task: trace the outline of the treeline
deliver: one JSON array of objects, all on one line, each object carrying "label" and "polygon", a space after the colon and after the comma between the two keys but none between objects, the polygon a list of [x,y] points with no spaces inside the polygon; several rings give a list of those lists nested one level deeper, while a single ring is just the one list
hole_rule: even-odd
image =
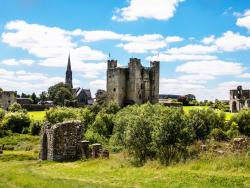
[{"label": "treeline", "polygon": [[[83,124],[85,128],[84,133],[84,137],[92,143],[98,142],[104,144],[114,151],[125,150],[141,165],[149,159],[157,159],[164,164],[168,164],[172,161],[184,160],[189,156],[187,148],[193,143],[198,140],[213,139],[217,141],[228,140],[241,135],[250,136],[250,110],[243,110],[239,113],[234,115],[230,121],[226,121],[225,113],[216,111],[212,109],[195,109],[185,114],[181,109],[166,107],[159,105],[146,104],[129,106],[121,109],[114,103],[109,103],[102,106],[97,104],[83,108],[74,108],[58,107],[52,108],[46,112],[46,121],[52,124],[73,120],[80,120]],[[2,136],[7,132],[33,134],[38,134],[41,124],[31,121],[26,112],[22,110],[19,105],[10,107],[10,112],[1,111],[0,119],[0,134],[2,131]]]}]

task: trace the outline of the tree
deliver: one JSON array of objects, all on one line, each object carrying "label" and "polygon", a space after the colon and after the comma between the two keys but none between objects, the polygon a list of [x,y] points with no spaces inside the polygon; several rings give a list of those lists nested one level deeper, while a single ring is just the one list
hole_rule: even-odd
[{"label": "tree", "polygon": [[241,110],[238,114],[234,115],[231,121],[236,123],[239,127],[239,129],[240,133],[241,133],[247,136],[250,136],[250,110],[248,109],[243,109],[245,110]]},{"label": "tree", "polygon": [[156,152],[162,164],[168,164],[173,160],[179,160],[184,156],[185,159],[187,151],[186,148],[193,140],[194,136],[194,131],[192,127],[188,125],[185,117],[184,114],[182,114],[180,110],[172,108],[167,108],[163,110],[161,110],[163,114],[158,114],[158,125],[154,126],[152,136],[153,141],[155,148],[157,148]]},{"label": "tree", "polygon": [[37,104],[38,103],[38,99],[35,93],[32,93],[31,97],[33,104]]},{"label": "tree", "polygon": [[44,91],[39,95],[41,96],[39,96],[41,101],[46,101],[48,98],[48,93]]},{"label": "tree", "polygon": [[214,128],[219,128],[224,129],[225,125],[225,114],[223,113],[216,113],[214,110],[210,109],[201,109],[203,110],[198,109],[194,109],[190,111],[189,110],[188,118],[189,126],[190,126],[194,129],[196,137],[196,139],[200,139],[203,140],[207,138],[207,137]]},{"label": "tree", "polygon": [[54,104],[62,106],[64,106],[65,99],[66,100],[71,100],[73,99],[73,95],[71,89],[69,85],[61,82],[62,83],[55,84],[57,85],[51,86],[48,90],[49,97],[52,101],[53,99]]}]

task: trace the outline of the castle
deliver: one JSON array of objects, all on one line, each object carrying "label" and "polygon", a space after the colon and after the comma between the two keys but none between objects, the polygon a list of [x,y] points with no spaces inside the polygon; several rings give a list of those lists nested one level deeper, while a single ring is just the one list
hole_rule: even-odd
[{"label": "castle", "polygon": [[141,64],[141,60],[136,58],[130,58],[130,60],[127,67],[117,67],[117,60],[108,60],[107,65],[107,92],[110,99],[114,101],[121,106],[132,104],[140,104],[144,103],[148,101],[152,103],[158,103],[159,97],[159,83],[160,65],[159,61],[150,61],[150,67],[143,67]]},{"label": "castle", "polygon": [[250,108],[250,90],[243,90],[242,86],[238,86],[237,89],[231,90],[230,91],[230,108],[231,112],[238,112],[243,108]]},{"label": "castle", "polygon": [[68,59],[67,68],[65,78],[65,83],[69,85],[72,90],[72,92],[76,100],[77,106],[89,105],[93,104],[93,100],[92,98],[90,89],[84,89],[79,87],[75,88],[73,88],[73,81],[72,76],[71,63],[70,56],[69,54]]},{"label": "castle", "polygon": [[0,108],[1,106],[4,110],[8,110],[9,106],[14,103],[17,102],[16,97],[16,92],[12,91],[0,91]]}]

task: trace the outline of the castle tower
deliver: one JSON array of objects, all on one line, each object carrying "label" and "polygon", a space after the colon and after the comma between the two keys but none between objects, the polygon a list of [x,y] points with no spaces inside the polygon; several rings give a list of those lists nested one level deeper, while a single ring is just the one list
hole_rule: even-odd
[{"label": "castle tower", "polygon": [[70,59],[70,55],[69,53],[68,60],[68,61],[66,73],[65,83],[69,85],[70,85],[71,88],[73,88],[72,77],[71,63]]}]

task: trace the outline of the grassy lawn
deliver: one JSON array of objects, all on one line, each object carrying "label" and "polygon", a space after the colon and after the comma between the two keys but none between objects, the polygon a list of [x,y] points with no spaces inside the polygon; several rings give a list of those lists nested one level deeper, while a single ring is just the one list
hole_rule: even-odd
[{"label": "grassy lawn", "polygon": [[28,112],[28,114],[30,117],[32,119],[36,121],[43,121],[45,119],[45,115],[46,111],[31,111],[33,112]]},{"label": "grassy lawn", "polygon": [[70,187],[87,187],[91,188],[98,187],[115,187],[119,188],[124,187],[150,187],[161,187],[163,188],[170,187],[210,188],[223,188],[250,187],[250,158],[245,156],[231,156],[223,157],[221,156],[210,159],[207,157],[197,161],[191,161],[184,164],[173,165],[168,167],[161,166],[156,161],[148,162],[144,167],[134,167],[126,160],[122,154],[112,154],[110,159],[102,159],[74,162],[60,163],[41,161],[36,160],[38,154],[31,151],[4,151],[4,155],[0,155],[0,187],[33,187],[38,188],[46,187],[51,188],[59,187],[63,188]]},{"label": "grassy lawn", "polygon": [[[185,113],[188,113],[190,110],[195,109],[207,109],[210,107],[206,106],[184,106],[183,109]],[[229,112],[224,112],[226,115],[226,120],[228,121],[232,118],[234,114]],[[220,110],[216,110],[218,112],[222,112]]]}]

